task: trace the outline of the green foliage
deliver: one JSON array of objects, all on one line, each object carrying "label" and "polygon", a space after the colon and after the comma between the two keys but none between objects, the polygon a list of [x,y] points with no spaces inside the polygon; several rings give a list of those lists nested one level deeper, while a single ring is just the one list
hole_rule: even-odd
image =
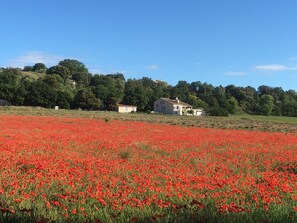
[{"label": "green foliage", "polygon": [[97,110],[100,108],[101,104],[101,103],[100,99],[96,98],[94,94],[92,93],[91,89],[87,88],[83,88],[77,92],[74,99],[73,106],[75,108],[80,108],[86,110]]},{"label": "green foliage", "polygon": [[24,85],[19,81],[19,76],[20,72],[18,69],[14,69],[8,68],[10,69],[4,69],[2,73],[0,73],[0,99],[2,99],[6,100],[15,105],[22,105],[25,99],[26,98],[24,98],[27,93]]},{"label": "green foliage", "polygon": [[48,108],[53,108],[55,105],[56,100],[58,95],[56,89],[45,82],[41,80],[37,80],[39,81],[34,82],[31,84],[29,89],[28,89],[30,93],[26,98],[25,103],[27,105],[40,106]]},{"label": "green foliage", "polygon": [[60,90],[58,91],[57,92],[57,97],[55,105],[59,106],[59,108],[66,109],[70,109],[71,107],[72,102],[73,104],[74,98],[74,93],[70,91],[64,90]]},{"label": "green foliage", "polygon": [[194,110],[190,109],[192,110],[188,110],[187,113],[191,115],[194,115]]},{"label": "green foliage", "polygon": [[81,87],[85,87],[89,86],[90,78],[91,80],[91,75],[89,73],[81,72],[76,72],[72,74],[72,80],[74,80],[76,82],[77,86]]},{"label": "green foliage", "polygon": [[232,96],[230,96],[232,97],[227,100],[228,104],[228,111],[230,114],[234,114],[238,112],[239,108],[239,106],[237,100]]},{"label": "green foliage", "polygon": [[271,115],[272,109],[273,111],[274,103],[274,99],[271,95],[265,94],[261,96],[260,99],[259,103],[260,107],[260,111],[262,115],[266,115],[267,116]]},{"label": "green foliage", "polygon": [[71,78],[70,71],[66,66],[58,65],[57,66],[53,66],[48,69],[46,73],[49,75],[57,74],[58,75],[66,82],[66,80]]},{"label": "green foliage", "polygon": [[24,66],[23,71],[28,72],[29,72],[33,71],[33,67],[31,66]]},{"label": "green foliage", "polygon": [[47,84],[51,87],[55,89],[63,88],[64,82],[63,80],[59,75],[55,74],[53,75],[48,75],[43,78],[42,81]]},{"label": "green foliage", "polygon": [[125,83],[121,76],[115,75],[101,75],[95,74],[91,79],[90,84],[92,91],[96,96],[98,98],[102,101],[102,109],[112,111],[116,111],[117,109],[117,104],[122,101],[123,95],[124,95],[124,91]]},{"label": "green foliage", "polygon": [[126,83],[123,101],[125,104],[132,105],[137,105],[139,111],[144,111],[149,110],[153,106],[149,104],[150,98],[153,94],[154,93],[152,89],[148,86],[144,86],[141,80],[129,79]]},{"label": "green foliage", "polygon": [[42,73],[46,71],[47,67],[46,68],[45,64],[41,63],[37,63],[33,66],[32,71],[33,71]]},{"label": "green foliage", "polygon": [[215,116],[229,116],[229,113],[227,109],[226,108],[218,107],[214,107],[216,108],[211,108],[210,111],[210,115]]},{"label": "green foliage", "polygon": [[160,98],[178,98],[182,101],[191,105],[195,108],[203,108],[208,114],[216,116],[225,116],[238,113],[285,116],[292,116],[297,117],[297,92],[293,90],[284,91],[281,87],[270,87],[265,85],[259,86],[257,90],[252,87],[239,87],[232,85],[216,87],[210,84],[197,81],[190,83],[183,80],[178,82],[176,86],[171,86],[166,82],[144,77],[140,79],[129,79],[126,81],[124,75],[120,73],[110,74],[105,75],[91,74],[82,62],[72,59],[65,59],[58,64],[47,69],[44,63],[37,63],[33,66],[25,66],[22,71],[20,68],[0,68],[0,99],[6,100],[10,101],[13,105],[24,105],[50,107],[57,105],[64,108],[100,109],[110,111],[117,111],[117,104],[122,103],[130,105],[136,105],[141,112],[152,111],[154,102]]},{"label": "green foliage", "polygon": [[186,99],[189,99],[190,93],[190,84],[189,84],[185,81],[179,81],[176,86],[172,89],[172,98],[176,98],[177,97],[181,100],[187,102],[189,101]]},{"label": "green foliage", "polygon": [[3,72],[0,73],[0,84],[15,85],[17,84],[17,78],[18,78],[17,76],[19,75],[18,70],[10,69],[10,68],[8,69],[4,69]]},{"label": "green foliage", "polygon": [[63,66],[68,68],[70,72],[70,75],[73,75],[75,73],[88,73],[88,70],[83,63],[77,60],[71,59],[66,59],[62,61],[60,61],[58,65]]}]

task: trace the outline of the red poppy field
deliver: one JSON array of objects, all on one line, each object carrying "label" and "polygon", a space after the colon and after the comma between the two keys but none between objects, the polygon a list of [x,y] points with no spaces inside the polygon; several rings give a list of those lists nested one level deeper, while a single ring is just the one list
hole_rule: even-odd
[{"label": "red poppy field", "polygon": [[174,126],[139,122],[78,118],[25,116],[0,115],[0,222],[223,222],[297,222],[297,136],[289,133],[276,133],[236,130],[227,130]]}]

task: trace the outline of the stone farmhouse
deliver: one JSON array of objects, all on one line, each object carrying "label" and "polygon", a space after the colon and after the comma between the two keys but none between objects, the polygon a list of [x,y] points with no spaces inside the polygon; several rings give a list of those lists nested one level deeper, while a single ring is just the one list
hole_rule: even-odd
[{"label": "stone farmhouse", "polygon": [[167,98],[160,98],[160,99],[154,102],[154,112],[157,113],[167,114],[176,115],[184,115],[201,116],[205,114],[204,109],[202,108],[193,109],[193,106],[181,101],[177,98],[174,100]]}]

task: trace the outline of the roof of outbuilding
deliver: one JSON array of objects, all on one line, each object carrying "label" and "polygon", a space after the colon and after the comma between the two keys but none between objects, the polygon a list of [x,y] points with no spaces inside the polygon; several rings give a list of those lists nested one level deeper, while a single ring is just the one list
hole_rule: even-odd
[{"label": "roof of outbuilding", "polygon": [[118,104],[119,107],[138,107],[133,105],[132,105]]}]

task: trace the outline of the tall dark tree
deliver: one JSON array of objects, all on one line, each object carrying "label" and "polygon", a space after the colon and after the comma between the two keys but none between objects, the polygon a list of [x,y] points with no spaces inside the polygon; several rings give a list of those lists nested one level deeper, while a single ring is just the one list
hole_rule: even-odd
[{"label": "tall dark tree", "polygon": [[73,106],[75,108],[80,108],[86,110],[99,110],[101,103],[100,99],[96,98],[94,94],[92,93],[91,89],[87,88],[83,88],[77,92],[74,99]]},{"label": "tall dark tree", "polygon": [[65,66],[60,65],[54,66],[53,66],[48,69],[47,69],[46,73],[49,75],[57,74],[58,75],[66,82],[66,81],[68,81],[66,80],[71,78],[70,70]]},{"label": "tall dark tree", "polygon": [[33,71],[33,66],[24,66],[23,71],[28,72]]},{"label": "tall dark tree", "polygon": [[70,75],[73,75],[75,73],[89,73],[88,70],[83,63],[77,60],[73,59],[64,59],[66,60],[60,61],[58,65],[63,66],[68,68],[70,72]]},{"label": "tall dark tree", "polygon": [[45,72],[47,68],[45,64],[41,63],[37,63],[33,66],[32,70],[36,72]]},{"label": "tall dark tree", "polygon": [[188,102],[188,100],[190,93],[190,84],[188,82],[184,81],[179,81],[176,86],[173,87],[171,95],[172,95],[172,98],[176,98],[177,97],[181,100],[185,102]]},{"label": "tall dark tree", "polygon": [[48,108],[52,108],[56,105],[57,93],[56,89],[45,82],[41,80],[37,80],[30,85],[29,91],[30,93],[28,94],[26,99],[25,102],[26,105],[35,106],[40,106]]},{"label": "tall dark tree", "polygon": [[239,107],[238,102],[232,95],[227,101],[228,105],[227,109],[230,114],[234,114],[238,112],[239,111]]},{"label": "tall dark tree", "polygon": [[260,107],[260,111],[262,115],[266,115],[267,116],[271,115],[271,113],[273,109],[274,104],[274,100],[272,96],[267,94],[265,94],[261,96],[260,99],[259,103]]},{"label": "tall dark tree", "polygon": [[91,79],[90,84],[92,91],[96,96],[98,98],[102,101],[102,109],[107,110],[115,111],[117,108],[117,104],[122,101],[122,99],[124,95],[124,86],[125,82],[124,81],[121,77],[110,75],[101,75],[95,74]]},{"label": "tall dark tree", "polygon": [[74,93],[68,90],[58,90],[57,93],[56,105],[60,107],[59,108],[65,109],[69,109],[74,100]]},{"label": "tall dark tree", "polygon": [[138,111],[145,111],[152,110],[152,106],[149,102],[150,98],[153,93],[153,91],[150,87],[146,86],[143,86],[142,82],[138,80],[132,79],[128,79],[125,86],[125,94],[123,100],[124,103],[130,105],[135,105],[138,107]]},{"label": "tall dark tree", "polygon": [[16,105],[22,105],[23,99],[24,101],[24,96],[26,93],[24,88],[19,83],[19,77],[20,71],[17,69],[8,68],[10,69],[3,69],[1,73],[0,74],[0,99],[9,101],[11,104]]},{"label": "tall dark tree", "polygon": [[147,95],[148,101],[147,105],[145,106],[145,110],[148,111],[152,111],[153,109],[153,105],[155,101],[161,98],[166,97],[166,98],[170,97],[169,91],[170,92],[168,84],[166,82],[158,80],[157,81],[153,80],[152,79],[147,77],[144,77],[140,79],[139,80],[145,90]]},{"label": "tall dark tree", "polygon": [[72,79],[75,81],[77,86],[80,87],[87,87],[89,84],[91,77],[92,77],[91,74],[83,72],[76,72],[72,74]]}]

